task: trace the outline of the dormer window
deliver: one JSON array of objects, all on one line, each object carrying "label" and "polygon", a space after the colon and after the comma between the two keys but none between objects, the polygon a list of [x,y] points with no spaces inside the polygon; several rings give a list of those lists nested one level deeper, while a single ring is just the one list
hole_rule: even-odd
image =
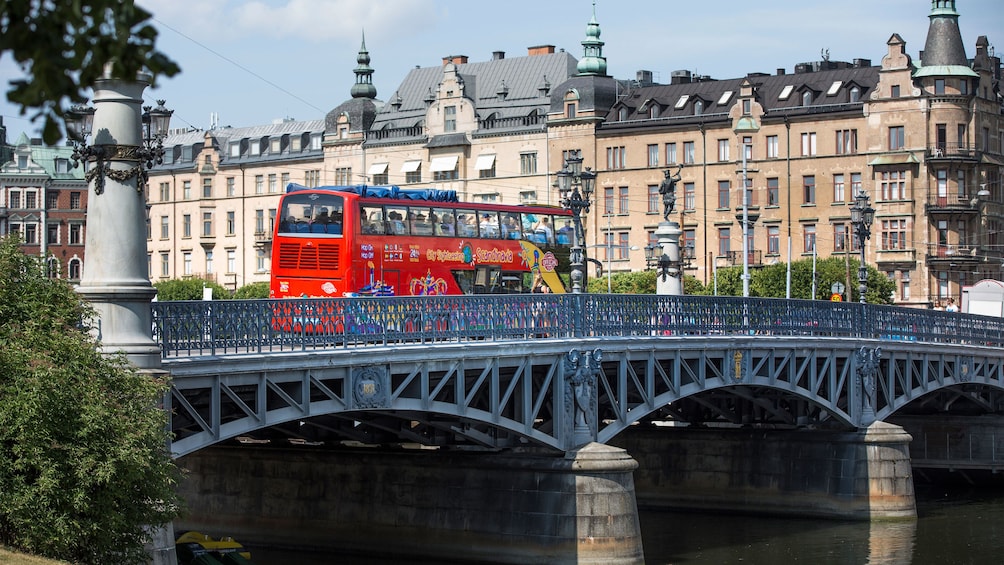
[{"label": "dormer window", "polygon": [[704,101],[699,99],[694,101],[694,115],[697,116],[702,115],[704,111]]},{"label": "dormer window", "polygon": [[743,115],[747,115],[747,116],[751,114],[751,105],[752,101],[749,99],[742,99],[742,111]]},{"label": "dormer window", "polygon": [[849,96],[850,102],[860,102],[860,88],[854,85],[849,92]]},{"label": "dormer window", "polygon": [[802,106],[809,106],[812,104],[813,94],[811,91],[806,91],[802,93]]},{"label": "dormer window", "polygon": [[240,157],[241,153],[241,142],[231,142],[229,148],[229,156],[235,158]]},{"label": "dormer window", "polygon": [[277,138],[270,139],[270,153],[277,154],[281,152],[281,138]]},{"label": "dormer window", "polygon": [[626,107],[622,107],[618,109],[618,121],[626,121],[628,117],[628,110]]},{"label": "dormer window", "polygon": [[658,104],[653,103],[650,107],[648,112],[650,120],[658,117],[660,113],[660,108]]}]

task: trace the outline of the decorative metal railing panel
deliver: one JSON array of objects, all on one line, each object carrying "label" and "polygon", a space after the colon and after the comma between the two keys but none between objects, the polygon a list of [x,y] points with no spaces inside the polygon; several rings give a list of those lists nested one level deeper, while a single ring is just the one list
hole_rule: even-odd
[{"label": "decorative metal railing panel", "polygon": [[177,302],[154,303],[154,333],[165,358],[242,353],[258,353],[388,344],[500,341],[522,341],[544,337],[557,338],[586,337],[756,335],[838,337],[1004,346],[1004,319],[919,309],[837,302],[732,297],[572,294],[566,295],[496,295]]}]

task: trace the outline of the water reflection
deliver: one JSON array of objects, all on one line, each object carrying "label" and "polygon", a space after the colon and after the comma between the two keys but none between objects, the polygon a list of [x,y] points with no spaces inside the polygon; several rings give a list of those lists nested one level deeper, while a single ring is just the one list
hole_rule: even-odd
[{"label": "water reflection", "polygon": [[[736,515],[640,511],[647,565],[789,565],[803,563],[815,565],[973,565],[1000,562],[1004,551],[1004,491],[948,491],[942,490],[918,491],[918,520],[883,522],[841,522],[819,519],[789,519]],[[255,565],[284,565],[290,563],[309,565],[418,565],[429,561],[367,558],[363,556],[314,554],[258,550],[255,554]]]}]

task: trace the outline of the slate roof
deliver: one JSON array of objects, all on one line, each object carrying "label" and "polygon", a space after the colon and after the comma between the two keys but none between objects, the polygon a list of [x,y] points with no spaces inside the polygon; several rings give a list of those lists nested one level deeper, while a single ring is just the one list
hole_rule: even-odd
[{"label": "slate roof", "polygon": [[[243,127],[228,127],[209,130],[210,142],[219,152],[221,166],[233,166],[243,163],[260,163],[270,161],[284,161],[295,160],[298,156],[313,159],[322,155],[322,150],[309,150],[309,144],[304,144],[301,152],[293,153],[286,151],[274,154],[266,150],[259,155],[251,155],[244,149],[240,157],[230,157],[229,147],[231,142],[248,140],[248,143],[265,138],[310,134],[322,134],[324,130],[324,120],[311,120],[309,121],[286,121],[272,124]],[[191,169],[194,157],[204,148],[207,132],[203,130],[170,133],[164,142],[166,152],[164,165],[156,166],[154,170],[168,170]],[[190,148],[189,159],[182,158],[185,147]]]}]

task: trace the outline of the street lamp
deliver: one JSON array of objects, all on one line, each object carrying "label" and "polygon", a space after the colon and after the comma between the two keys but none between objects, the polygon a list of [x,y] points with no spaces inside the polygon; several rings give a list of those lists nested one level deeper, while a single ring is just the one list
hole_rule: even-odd
[{"label": "street lamp", "polygon": [[596,174],[588,168],[582,170],[582,159],[580,151],[570,151],[562,169],[556,174],[561,202],[561,206],[572,213],[575,231],[570,254],[572,293],[581,293],[584,286],[585,243],[581,217],[582,213],[589,213],[591,203],[590,200],[595,186]]},{"label": "street lamp", "polygon": [[852,224],[858,241],[860,254],[860,262],[858,274],[859,284],[859,303],[866,304],[867,278],[867,268],[865,264],[865,243],[871,236],[871,226],[874,219],[875,210],[869,204],[869,197],[866,191],[862,190],[855,197],[855,202],[850,208]]},{"label": "street lamp", "polygon": [[[81,162],[92,162],[93,166],[85,172],[85,180],[89,183],[93,181],[95,186],[95,195],[104,193],[106,177],[119,182],[126,182],[133,178],[137,178],[137,190],[142,191],[148,180],[147,170],[163,162],[164,151],[163,142],[167,135],[173,111],[164,107],[165,100],[158,100],[156,109],[145,105],[141,118],[142,134],[142,144],[138,146],[121,143],[107,143],[107,137],[100,142],[88,146],[87,139],[92,135],[95,108],[79,104],[75,105],[67,112],[66,125],[69,137],[74,147],[71,157],[74,168]],[[134,165],[130,168],[124,169],[113,168],[110,163],[114,160],[128,162]]]},{"label": "street lamp", "polygon": [[[660,279],[664,281],[669,276],[672,263],[670,256],[664,251],[662,247],[653,243],[650,243],[644,247],[647,268],[656,268]],[[656,254],[657,250],[661,253]]]},{"label": "street lamp", "polygon": [[759,131],[759,125],[752,116],[744,116],[737,121],[734,132],[741,142],[740,147],[742,152],[741,171],[741,216],[737,213],[737,220],[741,222],[742,232],[743,276],[743,297],[749,297],[750,273],[750,250],[749,245],[753,226],[759,217],[759,214],[750,212],[750,192],[747,160],[752,150],[752,136]]}]

